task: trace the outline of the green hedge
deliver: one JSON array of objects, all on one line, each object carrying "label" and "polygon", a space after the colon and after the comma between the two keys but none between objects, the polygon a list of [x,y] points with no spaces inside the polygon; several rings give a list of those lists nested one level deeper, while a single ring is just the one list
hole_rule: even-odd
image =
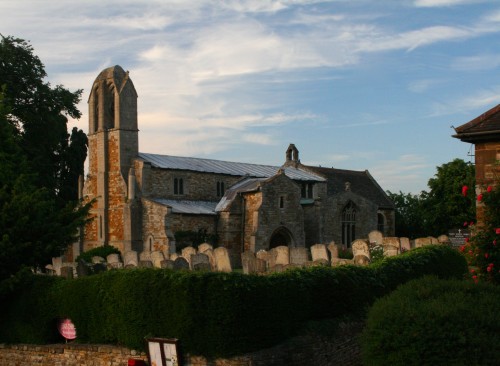
[{"label": "green hedge", "polygon": [[425,277],[410,282],[383,298],[376,301],[369,313],[366,327],[363,334],[362,343],[364,365],[370,366],[385,365],[405,366],[436,365],[497,365],[500,360],[500,313],[498,309],[500,302],[500,287],[483,283],[475,284],[471,281],[440,280],[435,277]]},{"label": "green hedge", "polygon": [[[10,310],[0,315],[0,321],[4,317],[26,330],[32,327],[47,326],[55,316],[71,318],[76,326],[79,343],[115,343],[138,349],[144,348],[144,336],[171,337],[180,338],[184,351],[209,357],[235,355],[271,346],[295,334],[306,321],[337,317],[353,312],[370,304],[377,298],[391,291],[397,285],[426,274],[455,278],[463,276],[466,271],[465,259],[457,252],[444,246],[429,246],[387,259],[375,266],[362,267],[352,266],[303,268],[265,276],[247,275],[236,273],[184,272],[155,269],[112,270],[98,275],[72,280],[55,280],[43,277],[44,288],[40,290],[37,285],[23,286],[5,298]],[[0,334],[0,342],[49,342],[41,334],[35,338],[22,338],[26,331],[16,335]],[[39,308],[32,317],[24,318],[15,310],[25,298],[31,299],[28,307]]]}]

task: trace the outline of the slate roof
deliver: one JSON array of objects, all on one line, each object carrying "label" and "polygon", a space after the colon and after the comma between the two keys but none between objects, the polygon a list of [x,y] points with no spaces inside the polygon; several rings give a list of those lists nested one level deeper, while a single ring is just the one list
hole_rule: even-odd
[{"label": "slate roof", "polygon": [[469,142],[473,143],[477,141],[500,140],[500,104],[499,104],[481,115],[455,129],[456,134],[452,136],[465,142]]},{"label": "slate roof", "polygon": [[[183,157],[164,155],[145,153],[139,153],[139,157],[150,164],[154,167],[166,169],[182,170],[223,174],[227,175],[242,176],[248,175],[252,177],[267,178],[276,175],[280,167],[274,166],[224,161],[219,160],[188,157]],[[284,168],[285,173],[290,179],[302,181],[326,181],[323,177],[305,170],[294,168],[296,167],[288,166]]]},{"label": "slate roof", "polygon": [[220,212],[218,211],[223,211],[228,208],[232,201],[234,200],[238,193],[247,192],[252,192],[258,190],[262,181],[266,180],[268,178],[245,178],[240,181],[236,183],[227,190],[221,200],[216,206],[215,211]]},{"label": "slate roof", "polygon": [[208,201],[199,201],[179,200],[175,200],[156,198],[150,198],[150,200],[165,206],[171,207],[173,213],[188,214],[193,214],[216,215],[215,208],[218,202]]},{"label": "slate roof", "polygon": [[346,182],[350,182],[350,190],[354,193],[367,199],[375,203],[381,208],[385,208],[394,209],[394,204],[383,190],[373,178],[367,170],[361,171],[346,170],[331,168],[307,166],[307,168],[321,175],[327,179],[327,193],[329,197],[345,191],[345,186]]}]

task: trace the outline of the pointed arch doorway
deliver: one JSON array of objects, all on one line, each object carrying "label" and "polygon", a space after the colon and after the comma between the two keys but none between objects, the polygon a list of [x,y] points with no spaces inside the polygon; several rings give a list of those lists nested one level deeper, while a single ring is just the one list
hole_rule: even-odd
[{"label": "pointed arch doorway", "polygon": [[281,228],[276,229],[271,236],[269,243],[269,249],[271,249],[280,246],[290,246],[293,242],[293,237],[289,230],[284,227],[279,227]]}]

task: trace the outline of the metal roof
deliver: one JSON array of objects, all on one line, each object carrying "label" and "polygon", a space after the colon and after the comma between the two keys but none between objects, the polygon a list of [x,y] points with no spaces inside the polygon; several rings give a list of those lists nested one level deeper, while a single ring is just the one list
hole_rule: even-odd
[{"label": "metal roof", "polygon": [[151,198],[149,199],[155,202],[172,208],[173,213],[187,214],[210,215],[216,215],[215,210],[217,202],[209,201],[200,201],[178,200],[173,200],[157,198]]},{"label": "metal roof", "polygon": [[[276,175],[280,167],[274,166],[245,163],[223,161],[219,160],[188,157],[183,157],[164,155],[145,153],[139,153],[139,157],[150,164],[154,167],[165,169],[185,170],[201,172],[223,174],[237,176],[246,176],[268,178]],[[291,166],[281,167],[290,179],[302,181],[326,181],[326,179],[316,174],[300,169]]]},{"label": "metal roof", "polygon": [[255,191],[259,189],[262,181],[268,178],[245,178],[235,184],[227,190],[221,200],[217,205],[215,209],[218,212],[226,210],[230,205],[237,195],[238,193]]}]

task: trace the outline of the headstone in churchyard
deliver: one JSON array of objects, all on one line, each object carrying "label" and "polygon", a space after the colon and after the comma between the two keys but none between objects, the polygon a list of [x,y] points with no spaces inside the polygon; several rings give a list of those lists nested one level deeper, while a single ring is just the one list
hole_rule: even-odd
[{"label": "headstone in churchyard", "polygon": [[463,229],[460,228],[456,229],[452,229],[448,232],[448,236],[451,247],[458,248],[466,243],[466,239],[470,237],[470,231],[466,229]]},{"label": "headstone in churchyard", "polygon": [[431,244],[439,244],[439,242],[437,238],[433,237],[429,237],[431,240]]},{"label": "headstone in churchyard", "polygon": [[368,244],[366,240],[360,239],[356,239],[352,244],[352,249],[353,257],[355,257],[359,255],[363,255],[369,258],[370,260],[370,252]]},{"label": "headstone in churchyard", "polygon": [[449,243],[449,239],[447,235],[441,235],[437,237],[438,243],[441,244],[447,244]]},{"label": "headstone in churchyard", "polygon": [[102,263],[106,263],[106,261],[103,257],[97,256],[93,256],[91,260],[92,260],[92,264]]},{"label": "headstone in churchyard", "polygon": [[116,253],[112,253],[107,256],[106,259],[109,269],[110,268],[114,269],[123,268],[123,264],[120,259],[120,255]]},{"label": "headstone in churchyard", "polygon": [[161,261],[161,268],[164,269],[174,269],[174,261],[173,261],[169,259],[164,259],[166,260]]},{"label": "headstone in churchyard", "polygon": [[138,266],[140,268],[153,268],[153,264],[151,260],[140,260]]},{"label": "headstone in churchyard", "polygon": [[244,275],[245,274],[250,274],[255,273],[256,269],[256,258],[253,252],[249,251],[246,251],[241,254],[242,266]]},{"label": "headstone in churchyard", "polygon": [[270,252],[268,252],[264,250],[259,250],[256,254],[256,258],[265,261],[266,265],[266,269],[270,267],[271,257]]},{"label": "headstone in churchyard", "polygon": [[354,256],[353,260],[354,264],[359,265],[363,265],[361,266],[368,265],[370,262],[370,258],[363,254],[359,254],[355,256]]},{"label": "headstone in churchyard", "polygon": [[139,254],[139,260],[142,261],[151,261],[151,251],[147,250],[143,251]]},{"label": "headstone in churchyard", "polygon": [[338,266],[342,265],[353,264],[354,262],[353,260],[341,258],[332,258],[332,262],[331,265],[334,266]]},{"label": "headstone in churchyard", "polygon": [[216,266],[216,270],[220,272],[231,272],[232,270],[228,250],[224,247],[219,247],[213,250]]},{"label": "headstone in churchyard", "polygon": [[315,262],[319,260],[325,260],[329,263],[329,259],[327,250],[325,245],[323,244],[316,244],[310,247],[311,253],[312,261]]},{"label": "headstone in churchyard", "polygon": [[397,237],[385,237],[383,241],[383,253],[385,257],[395,256],[399,254],[400,250],[400,239]]},{"label": "headstone in churchyard", "polygon": [[208,250],[213,250],[213,246],[207,243],[203,243],[198,246],[198,252],[200,253],[204,253]]},{"label": "headstone in churchyard", "polygon": [[45,272],[49,275],[55,275],[55,272],[53,268],[52,264],[47,264],[45,267]]},{"label": "headstone in churchyard", "polygon": [[189,267],[189,263],[183,256],[179,256],[181,257],[176,258],[174,262],[174,270],[189,270],[190,266]]},{"label": "headstone in churchyard", "polygon": [[289,249],[290,260],[290,264],[302,266],[303,265],[309,260],[308,249],[303,247],[293,247]]},{"label": "headstone in churchyard", "polygon": [[196,249],[190,246],[187,247],[182,249],[181,255],[187,260],[190,267],[191,268],[192,268],[191,261],[191,256],[197,253]]},{"label": "headstone in churchyard", "polygon": [[77,277],[79,277],[79,278],[88,276],[90,274],[91,270],[89,267],[89,264],[82,259],[79,259],[77,263],[76,269],[77,271]]},{"label": "headstone in churchyard", "polygon": [[313,263],[314,266],[328,266],[330,265],[330,261],[328,259],[320,258],[313,261]]},{"label": "headstone in churchyard", "polygon": [[339,249],[338,244],[337,246],[333,240],[329,245],[328,243],[327,249],[328,249],[330,253],[330,257],[333,259],[334,258],[339,258]]},{"label": "headstone in churchyard", "polygon": [[68,279],[72,279],[73,277],[73,268],[72,266],[64,265],[61,268],[61,276]]},{"label": "headstone in churchyard", "polygon": [[274,273],[279,273],[284,271],[284,265],[282,264],[275,264],[275,265],[269,268],[269,272]]},{"label": "headstone in churchyard", "polygon": [[53,269],[56,275],[60,276],[61,274],[62,261],[62,257],[53,257],[52,259],[52,263]]},{"label": "headstone in churchyard", "polygon": [[380,231],[376,230],[372,230],[368,235],[368,240],[370,244],[373,243],[377,243],[375,244],[382,245],[383,243],[383,235]]},{"label": "headstone in churchyard", "polygon": [[268,266],[267,268],[267,263],[266,261],[262,259],[256,258],[255,263],[255,273],[257,274],[261,274],[266,273]]},{"label": "headstone in churchyard", "polygon": [[202,253],[206,255],[210,258],[209,259],[211,268],[211,270],[216,270],[216,263],[214,255],[214,251],[211,249],[208,249]]},{"label": "headstone in churchyard", "polygon": [[159,251],[152,251],[151,254],[151,262],[152,262],[154,267],[157,268],[161,268],[161,261],[165,260],[165,256],[164,256],[163,252]]},{"label": "headstone in churchyard", "polygon": [[424,246],[433,244],[430,237],[426,237],[424,238],[416,238],[414,242],[415,244],[415,248],[423,247]]},{"label": "headstone in churchyard", "polygon": [[270,251],[273,253],[274,259],[274,265],[281,264],[281,265],[285,265],[289,264],[289,248],[286,246],[279,246],[274,248]]},{"label": "headstone in churchyard", "polygon": [[135,251],[131,251],[133,250],[125,252],[124,257],[124,265],[129,268],[133,266],[136,267],[138,266],[138,253]]},{"label": "headstone in churchyard", "polygon": [[411,250],[411,246],[409,238],[405,237],[400,237],[401,252],[403,252]]},{"label": "headstone in churchyard", "polygon": [[169,259],[173,261],[179,257],[179,254],[177,253],[171,253]]},{"label": "headstone in churchyard", "polygon": [[191,255],[191,266],[193,270],[199,270],[208,271],[211,269],[210,264],[209,258],[206,254],[202,253],[199,253]]}]

